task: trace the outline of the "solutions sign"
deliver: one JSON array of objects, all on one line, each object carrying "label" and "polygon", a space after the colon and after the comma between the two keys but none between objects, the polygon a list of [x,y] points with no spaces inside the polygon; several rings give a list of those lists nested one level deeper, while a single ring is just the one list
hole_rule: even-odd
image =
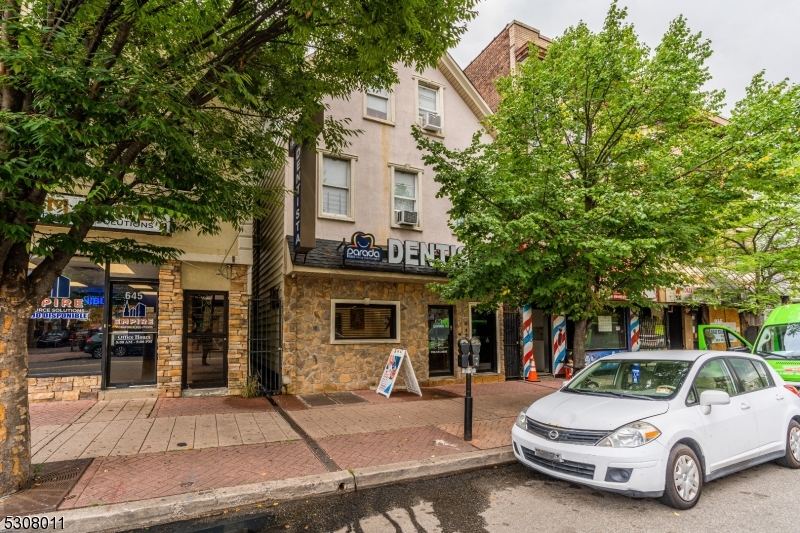
[{"label": "solutions sign", "polygon": [[[145,216],[140,216],[138,220],[133,220],[125,218],[121,218],[112,220],[98,221],[93,224],[94,228],[99,229],[123,231],[131,231],[156,234],[169,233],[170,229],[170,224],[169,217],[165,216],[164,224]],[[74,211],[77,206],[85,201],[85,197],[66,195],[51,195],[46,198],[44,209],[44,214],[58,216],[67,215]]]}]

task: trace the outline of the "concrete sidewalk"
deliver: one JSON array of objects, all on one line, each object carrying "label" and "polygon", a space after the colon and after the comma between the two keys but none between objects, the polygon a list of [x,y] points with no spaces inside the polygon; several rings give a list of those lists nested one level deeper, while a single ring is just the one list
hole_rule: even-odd
[{"label": "concrete sidewalk", "polygon": [[[398,390],[389,400],[373,391],[331,394],[330,398],[283,396],[274,397],[278,410],[265,398],[193,398],[39,403],[31,405],[34,463],[83,458],[95,459],[60,505],[59,510],[101,506],[208,491],[329,473],[374,468],[392,470],[391,464],[413,473],[415,461],[435,461],[449,457],[478,457],[481,450],[494,450],[507,461],[511,427],[519,410],[561,386],[561,380],[543,378],[542,383],[506,382],[473,385],[474,405],[473,441],[463,441],[463,384],[426,389],[422,398]],[[324,402],[331,405],[310,407]],[[447,468],[458,468],[450,461]]]}]

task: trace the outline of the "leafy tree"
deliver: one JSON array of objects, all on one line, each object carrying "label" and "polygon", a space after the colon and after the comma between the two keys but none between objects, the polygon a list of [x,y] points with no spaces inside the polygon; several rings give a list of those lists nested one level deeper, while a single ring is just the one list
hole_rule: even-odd
[{"label": "leafy tree", "polygon": [[[719,207],[750,198],[752,182],[746,164],[770,153],[797,147],[797,89],[787,84],[769,85],[758,75],[729,123],[717,118],[723,93],[702,90],[710,76],[704,63],[711,53],[710,43],[690,31],[683,17],[674,20],[654,51],[639,41],[632,26],[625,23],[626,11],[612,4],[601,32],[594,33],[582,22],[551,43],[544,60],[529,60],[514,74],[497,82],[502,99],[498,112],[486,122],[495,140],[483,145],[476,135],[470,148],[456,152],[415,132],[418,145],[428,152],[424,160],[435,169],[440,193],[452,200],[451,218],[456,235],[465,245],[465,254],[446,265],[450,280],[436,288],[446,299],[480,299],[489,307],[503,302],[534,305],[575,320],[573,344],[575,366],[583,366],[587,322],[613,305],[652,305],[643,296],[644,290],[680,285],[684,276],[678,266],[693,263],[710,235],[729,224]],[[627,295],[627,304],[612,297],[619,293]]]},{"label": "leafy tree", "polygon": [[795,197],[788,196],[781,200],[757,198],[734,206],[739,208],[733,227],[717,233],[705,252],[699,265],[706,278],[706,290],[695,296],[715,305],[732,305],[758,315],[781,304],[783,298],[796,295],[800,281],[800,205]]},{"label": "leafy tree", "polygon": [[[80,253],[94,260],[162,262],[178,254],[178,249],[143,245],[130,238],[105,237],[90,232],[94,222],[145,217],[162,222],[169,218],[173,231],[215,233],[224,222],[237,226],[258,214],[258,206],[275,191],[264,191],[259,185],[264,176],[283,167],[288,140],[311,140],[320,133],[328,147],[341,147],[350,133],[345,125],[328,120],[321,129],[313,119],[323,97],[344,97],[368,86],[387,86],[396,80],[392,64],[431,66],[458,40],[473,12],[474,0],[231,0],[183,2],[168,0],[4,0],[0,36],[0,299],[0,495],[21,487],[30,475],[26,332],[29,317],[72,256]],[[84,198],[69,214],[43,214],[47,197],[60,194],[78,195]],[[28,266],[32,255],[42,259],[31,271]]]}]

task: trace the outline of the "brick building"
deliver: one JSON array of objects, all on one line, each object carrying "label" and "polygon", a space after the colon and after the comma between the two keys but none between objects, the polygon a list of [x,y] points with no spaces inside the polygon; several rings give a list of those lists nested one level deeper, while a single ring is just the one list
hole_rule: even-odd
[{"label": "brick building", "polygon": [[500,96],[497,92],[495,85],[495,80],[516,71],[516,65],[528,58],[531,43],[541,59],[552,41],[543,35],[535,28],[514,20],[506,26],[463,71],[492,110],[496,111],[500,101]]}]

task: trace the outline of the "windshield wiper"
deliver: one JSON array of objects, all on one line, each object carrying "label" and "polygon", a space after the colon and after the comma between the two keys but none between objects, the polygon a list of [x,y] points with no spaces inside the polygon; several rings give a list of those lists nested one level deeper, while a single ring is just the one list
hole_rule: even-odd
[{"label": "windshield wiper", "polygon": [[565,389],[572,392],[584,394],[594,395],[599,396],[611,396],[620,398],[643,399],[653,401],[657,401],[657,399],[645,396],[624,393],[609,391],[598,390],[572,389]]},{"label": "windshield wiper", "polygon": [[658,401],[654,398],[642,395],[638,395],[625,393],[615,393],[609,392],[609,394],[613,394],[621,398],[642,399],[648,400],[651,401]]},{"label": "windshield wiper", "polygon": [[755,353],[762,356],[767,357],[783,359],[791,359],[792,357],[788,355],[784,355],[771,352],[757,351]]},{"label": "windshield wiper", "polygon": [[561,390],[563,390],[566,392],[570,392],[574,393],[591,395],[604,397],[608,394],[601,391],[597,391],[582,389],[577,389],[565,388]]}]

